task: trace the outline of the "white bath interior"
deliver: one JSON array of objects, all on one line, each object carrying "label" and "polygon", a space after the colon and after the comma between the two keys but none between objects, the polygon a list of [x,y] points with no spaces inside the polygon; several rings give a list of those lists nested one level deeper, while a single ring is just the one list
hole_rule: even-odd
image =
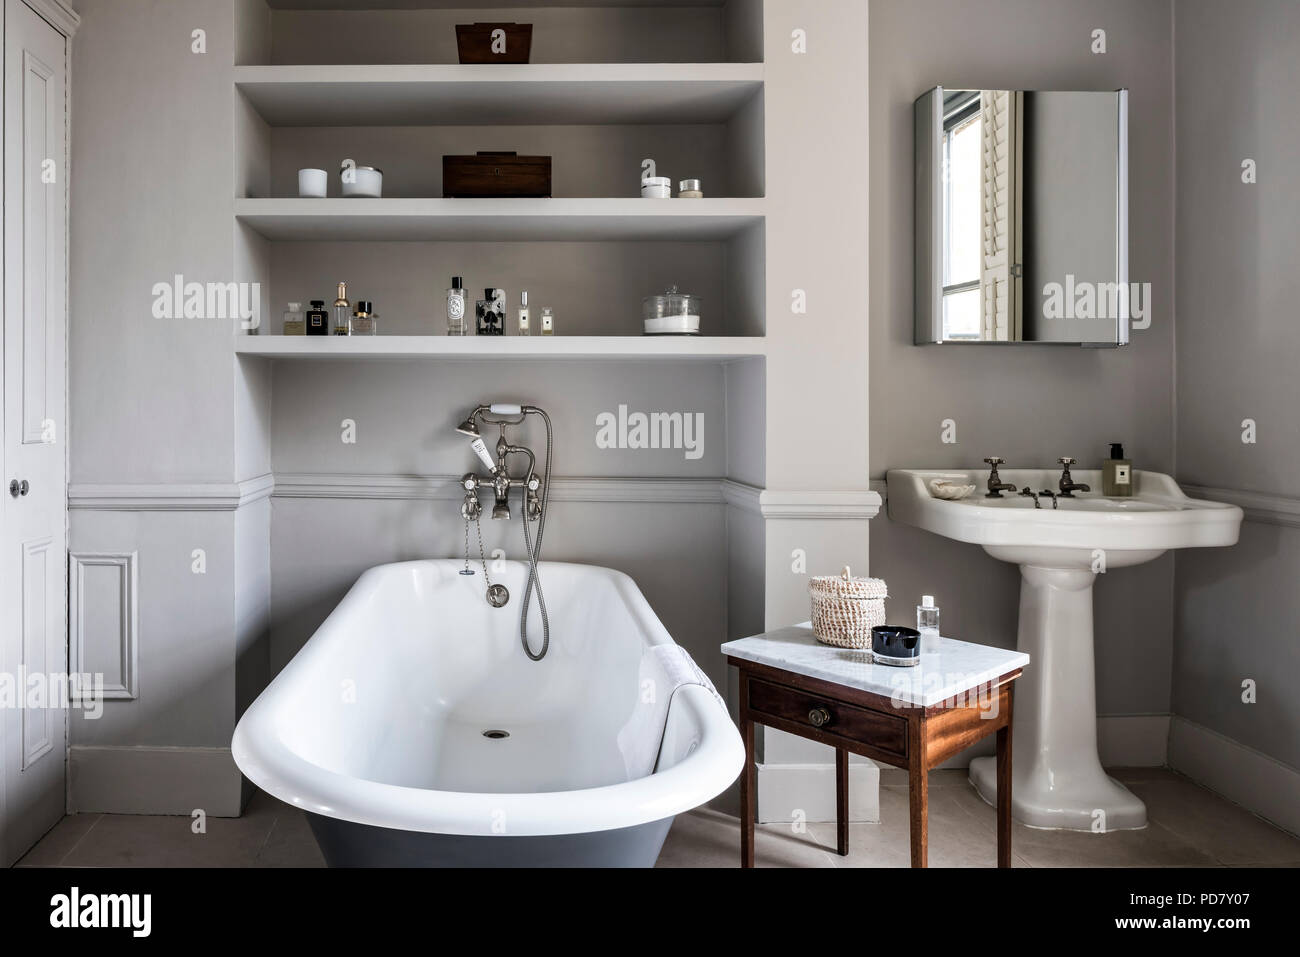
[{"label": "white bath interior", "polygon": [[[660,821],[716,797],[736,779],[744,753],[724,705],[701,685],[671,689],[649,649],[673,643],[630,577],[591,566],[543,562],[540,566],[551,626],[550,652],[538,663],[521,653],[518,616],[527,566],[512,561],[492,570],[492,581],[507,585],[514,597],[504,609],[491,608],[483,599],[483,574],[463,575],[464,562],[444,560],[396,564],[370,569],[248,711],[234,734],[234,757],[254,783],[288,803],[322,815],[374,826],[445,834],[526,836],[596,831]],[[663,722],[642,719],[647,681],[669,699]],[[541,618],[534,600],[531,627],[534,644],[540,646]]]}]

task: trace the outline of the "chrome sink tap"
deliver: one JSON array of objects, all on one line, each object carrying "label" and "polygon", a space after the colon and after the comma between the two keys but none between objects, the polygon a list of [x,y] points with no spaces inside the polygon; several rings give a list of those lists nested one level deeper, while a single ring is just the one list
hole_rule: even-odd
[{"label": "chrome sink tap", "polygon": [[1015,493],[1017,489],[1014,483],[1002,483],[997,467],[1005,462],[1002,457],[989,457],[982,460],[992,467],[988,478],[986,498],[1001,498],[1001,492],[1006,491]]},{"label": "chrome sink tap", "polygon": [[1075,483],[1072,478],[1070,470],[1071,466],[1076,463],[1076,459],[1069,457],[1062,457],[1057,460],[1063,467],[1063,472],[1059,482],[1060,496],[1067,498],[1072,498],[1075,491],[1084,492],[1091,492],[1089,484]]}]

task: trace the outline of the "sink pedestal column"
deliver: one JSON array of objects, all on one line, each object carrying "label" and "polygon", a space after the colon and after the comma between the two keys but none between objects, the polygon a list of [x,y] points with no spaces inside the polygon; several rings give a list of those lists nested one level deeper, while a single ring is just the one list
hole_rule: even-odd
[{"label": "sink pedestal column", "polygon": [[[1148,823],[1144,803],[1102,770],[1097,750],[1092,596],[1095,574],[1089,570],[1022,565],[1017,649],[1031,656],[1017,685],[1013,736],[1012,813],[1017,820],[1032,827],[1082,830],[1096,832],[1142,828]],[[996,759],[987,757],[972,760],[969,778],[987,803],[996,803]]]}]

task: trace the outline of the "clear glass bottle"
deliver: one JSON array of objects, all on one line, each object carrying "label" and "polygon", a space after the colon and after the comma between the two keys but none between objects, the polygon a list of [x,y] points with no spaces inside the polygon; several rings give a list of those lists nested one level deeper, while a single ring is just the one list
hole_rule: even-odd
[{"label": "clear glass bottle", "polygon": [[940,637],[940,609],[936,606],[934,597],[926,594],[922,599],[922,603],[917,606],[917,629],[920,633],[923,649],[929,650],[928,646]]},{"label": "clear glass bottle", "polygon": [[551,307],[544,307],[540,319],[540,334],[543,336],[550,336],[554,335],[554,317]]},{"label": "clear glass bottle", "polygon": [[337,289],[338,295],[333,304],[333,323],[332,334],[337,335],[349,335],[352,316],[352,307],[347,298],[346,282],[340,282]]},{"label": "clear glass bottle", "polygon": [[377,324],[378,316],[373,311],[373,302],[363,300],[356,303],[356,307],[350,322],[350,335],[357,336],[377,336]]},{"label": "clear glass bottle", "polygon": [[284,314],[283,319],[282,335],[304,336],[306,332],[306,324],[304,315],[301,309],[301,302],[289,302],[288,309]]},{"label": "clear glass bottle", "polygon": [[517,333],[521,336],[531,336],[531,316],[528,304],[528,293],[526,290],[521,293],[521,306],[518,312],[518,318]]},{"label": "clear glass bottle", "polygon": [[447,336],[466,336],[470,334],[469,326],[467,318],[467,295],[463,285],[463,277],[457,276],[452,278],[452,287],[447,290]]}]

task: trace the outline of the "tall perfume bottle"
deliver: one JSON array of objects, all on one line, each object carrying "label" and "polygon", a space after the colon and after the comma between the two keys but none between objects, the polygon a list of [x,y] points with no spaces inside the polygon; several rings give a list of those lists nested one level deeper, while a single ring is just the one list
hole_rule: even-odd
[{"label": "tall perfume bottle", "polygon": [[465,336],[470,334],[466,312],[467,300],[466,291],[463,287],[463,277],[457,276],[452,278],[452,287],[447,290],[447,336]]},{"label": "tall perfume bottle", "polygon": [[521,306],[518,312],[518,322],[517,329],[518,335],[525,336],[531,336],[531,320],[530,311],[528,305],[528,293],[525,289],[521,296]]},{"label": "tall perfume bottle", "polygon": [[306,314],[306,336],[327,336],[329,332],[329,314],[325,309],[325,302],[321,300],[311,300],[311,308]]},{"label": "tall perfume bottle", "polygon": [[334,322],[332,331],[334,335],[350,335],[350,326],[352,315],[351,305],[347,298],[346,282],[340,282],[337,289],[338,295],[333,304],[333,312]]}]

